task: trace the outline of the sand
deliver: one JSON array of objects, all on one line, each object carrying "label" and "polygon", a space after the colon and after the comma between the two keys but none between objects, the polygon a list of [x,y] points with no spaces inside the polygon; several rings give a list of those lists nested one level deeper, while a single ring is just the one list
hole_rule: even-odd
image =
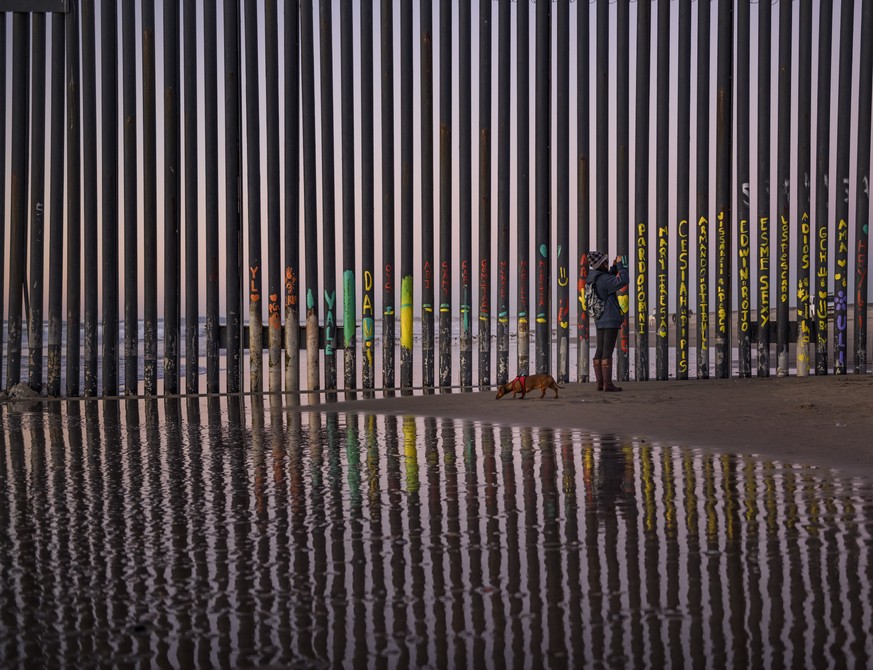
[{"label": "sand", "polygon": [[594,384],[566,384],[556,400],[551,391],[540,401],[538,391],[522,400],[507,396],[498,401],[493,391],[440,393],[369,400],[346,401],[330,404],[330,409],[340,411],[371,411],[383,414],[444,417],[473,420],[498,425],[544,426],[556,428],[573,428],[624,438],[635,438],[666,445],[694,447],[728,453],[751,455],[782,463],[824,468],[873,479],[873,375],[828,376],[713,380],[623,382],[623,393],[598,393]]}]

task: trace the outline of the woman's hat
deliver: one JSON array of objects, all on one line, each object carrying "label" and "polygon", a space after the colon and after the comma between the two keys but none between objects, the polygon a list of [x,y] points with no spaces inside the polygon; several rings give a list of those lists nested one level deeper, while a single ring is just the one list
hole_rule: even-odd
[{"label": "woman's hat", "polygon": [[606,254],[600,251],[596,250],[589,251],[588,258],[589,268],[594,269],[600,266],[607,258]]}]

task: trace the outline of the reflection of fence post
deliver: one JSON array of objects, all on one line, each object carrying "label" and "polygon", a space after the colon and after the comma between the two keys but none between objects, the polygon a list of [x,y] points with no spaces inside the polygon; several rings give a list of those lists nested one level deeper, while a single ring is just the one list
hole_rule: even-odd
[{"label": "reflection of fence post", "polygon": [[[530,282],[529,278],[530,218],[530,150],[529,117],[529,3],[517,3],[516,11],[517,31],[517,145],[517,263],[518,268],[517,289],[517,374],[528,374],[530,361],[530,302],[529,298]],[[580,124],[580,133],[587,132],[587,125]]]},{"label": "reflection of fence post", "polygon": [[[836,198],[836,219],[837,225],[834,255],[834,374],[847,374],[847,329],[849,221],[849,145],[851,106],[852,45],[854,22],[854,3],[849,0],[843,0],[840,12],[839,85],[837,105]],[[869,145],[863,150],[869,153]]]},{"label": "reflection of fence post", "polygon": [[440,342],[439,369],[439,385],[444,388],[451,386],[452,374],[452,270],[454,256],[452,250],[452,95],[454,79],[452,73],[452,3],[442,1],[440,8],[440,200],[439,338]]},{"label": "reflection of fence post", "polygon": [[731,353],[730,330],[728,314],[731,308],[731,268],[730,241],[731,219],[731,187],[732,109],[731,78],[733,30],[732,5],[720,2],[718,6],[717,24],[718,28],[718,51],[716,75],[717,95],[716,125],[716,199],[718,252],[716,286],[716,377],[729,378],[731,374]]},{"label": "reflection of fence post", "polygon": [[[50,222],[49,267],[53,269],[49,272],[48,292],[47,388],[48,396],[58,396],[60,391],[62,319],[62,285],[64,206],[64,15],[55,12],[52,16],[51,76],[50,167]],[[134,264],[129,284],[136,293],[136,277]],[[131,197],[135,208],[136,194],[134,190]],[[0,155],[5,155],[3,146],[0,141]],[[5,127],[4,120],[0,116],[0,127]],[[0,21],[0,32],[4,32],[4,24]],[[5,85],[0,75],[0,90]],[[0,71],[4,70],[4,64],[0,61]],[[0,211],[3,211],[2,200],[0,196]],[[137,371],[135,361],[133,365],[134,375]],[[0,52],[5,48],[0,41]],[[133,224],[134,235],[136,231],[135,219]],[[2,183],[2,170],[0,170],[0,183]],[[2,300],[0,300],[0,313],[2,313]],[[136,258],[135,250],[130,251]],[[135,65],[131,62],[131,71]],[[136,81],[131,75],[131,82]],[[132,83],[129,88],[134,91]],[[132,6],[129,10],[132,17]]]},{"label": "reflection of fence post", "polygon": [[[869,95],[860,97],[858,117],[858,145],[856,203],[856,228],[855,317],[855,374],[865,374],[867,366],[867,304],[868,290],[867,286],[869,228],[869,178],[871,135],[871,100]],[[873,82],[873,42],[867,38],[861,44],[860,91],[869,91]],[[873,35],[873,3],[867,2],[863,6],[861,35]]]},{"label": "reflection of fence post", "polygon": [[668,288],[669,278],[667,272],[669,245],[668,201],[669,173],[669,68],[670,40],[670,2],[659,2],[657,8],[657,47],[656,126],[656,182],[655,186],[656,204],[655,224],[657,233],[656,268],[657,319],[656,330],[656,380],[668,380]]},{"label": "reflection of fence post", "polygon": [[535,312],[536,316],[536,373],[546,373],[551,371],[551,332],[550,317],[551,295],[551,277],[550,266],[551,260],[550,197],[551,193],[550,178],[550,129],[551,15],[551,2],[538,2],[536,12],[536,98],[535,143],[536,195],[535,215],[536,237],[536,284],[537,292]]},{"label": "reflection of fence post", "polygon": [[510,80],[511,6],[509,0],[501,0],[499,9],[498,48],[498,158],[498,256],[497,279],[497,363],[496,384],[504,384],[509,380],[509,316],[510,312],[509,299],[510,175],[511,171],[510,160]]},{"label": "reflection of fence post", "polygon": [[[352,3],[342,3],[340,7],[341,35],[341,60],[342,120],[341,124],[342,152],[343,250],[343,306],[344,388],[349,390],[357,387],[356,356],[356,326],[357,322],[356,301],[356,261],[355,257],[357,241],[356,234],[355,207],[354,102],[354,62],[352,32]],[[355,395],[346,395],[351,399]]]},{"label": "reflection of fence post", "polygon": [[[816,375],[826,375],[828,368],[828,247],[830,136],[830,96],[819,95],[816,115],[817,121],[816,142],[816,199],[814,251],[816,278],[815,310],[816,328]],[[822,3],[820,7],[819,22],[819,65],[817,91],[831,91],[831,56],[833,8],[832,3]]]},{"label": "reflection of fence post", "polygon": [[749,41],[749,21],[750,7],[748,2],[741,2],[738,6],[737,30],[738,35],[736,86],[737,96],[737,178],[736,185],[737,189],[738,253],[737,259],[739,300],[737,318],[738,344],[738,376],[744,378],[751,377],[751,346],[750,307],[751,266],[750,259],[751,248],[749,219],[750,215],[749,166],[749,76],[750,72]]},{"label": "reflection of fence post", "polygon": [[562,383],[569,382],[569,189],[569,0],[559,0],[557,7],[558,14],[556,26],[557,34],[557,88],[556,107],[557,129],[557,167],[556,171],[557,187],[556,209],[557,233],[556,267],[557,271],[557,361],[556,378]]},{"label": "reflection of fence post", "polygon": [[[810,353],[810,280],[811,258],[810,196],[811,98],[811,72],[812,48],[799,49],[798,75],[797,114],[797,213],[798,217],[797,236],[797,354],[796,373],[798,377],[809,375]],[[800,29],[798,44],[812,46],[812,2],[802,2],[800,6]]]},{"label": "reflection of fence post", "polygon": [[42,386],[43,346],[42,342],[43,324],[42,308],[43,304],[44,237],[45,187],[45,134],[42,130],[45,123],[45,14],[36,13],[32,15],[31,112],[31,155],[30,200],[31,211],[30,282],[30,311],[28,344],[29,358],[29,385],[39,392]]},{"label": "reflection of fence post", "polygon": [[[701,379],[709,378],[709,271],[708,267],[709,227],[709,80],[710,49],[698,47],[696,138],[696,187],[697,191],[696,244],[698,252],[697,277],[697,377]],[[698,0],[698,44],[708,44],[710,40],[710,0]]]},{"label": "reflection of fence post", "polygon": [[[650,160],[649,117],[650,81],[649,77],[636,77],[635,156],[635,213],[634,218],[636,231],[635,278],[636,308],[636,380],[641,381],[649,380],[648,296],[649,252],[648,247],[649,221],[649,174]],[[637,6],[637,72],[648,72],[650,68],[650,46],[651,4],[649,0],[642,0]],[[700,0],[702,8],[709,0]]]}]

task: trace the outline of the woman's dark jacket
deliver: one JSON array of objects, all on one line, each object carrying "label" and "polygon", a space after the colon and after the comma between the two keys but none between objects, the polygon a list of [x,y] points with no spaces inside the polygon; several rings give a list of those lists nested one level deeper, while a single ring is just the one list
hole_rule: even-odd
[{"label": "woman's dark jacket", "polygon": [[619,307],[617,293],[629,284],[629,273],[627,267],[620,263],[612,266],[608,272],[597,270],[590,270],[586,281],[590,284],[594,283],[594,288],[597,294],[605,302],[605,308],[600,318],[595,321],[598,329],[620,328],[624,318]]}]

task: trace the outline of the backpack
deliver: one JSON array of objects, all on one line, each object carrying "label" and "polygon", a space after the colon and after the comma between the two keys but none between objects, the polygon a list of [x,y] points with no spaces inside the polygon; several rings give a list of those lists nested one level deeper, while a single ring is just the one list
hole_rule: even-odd
[{"label": "backpack", "polygon": [[601,317],[605,309],[605,303],[598,295],[594,287],[594,283],[586,283],[584,294],[586,309],[590,317],[596,320]]}]

